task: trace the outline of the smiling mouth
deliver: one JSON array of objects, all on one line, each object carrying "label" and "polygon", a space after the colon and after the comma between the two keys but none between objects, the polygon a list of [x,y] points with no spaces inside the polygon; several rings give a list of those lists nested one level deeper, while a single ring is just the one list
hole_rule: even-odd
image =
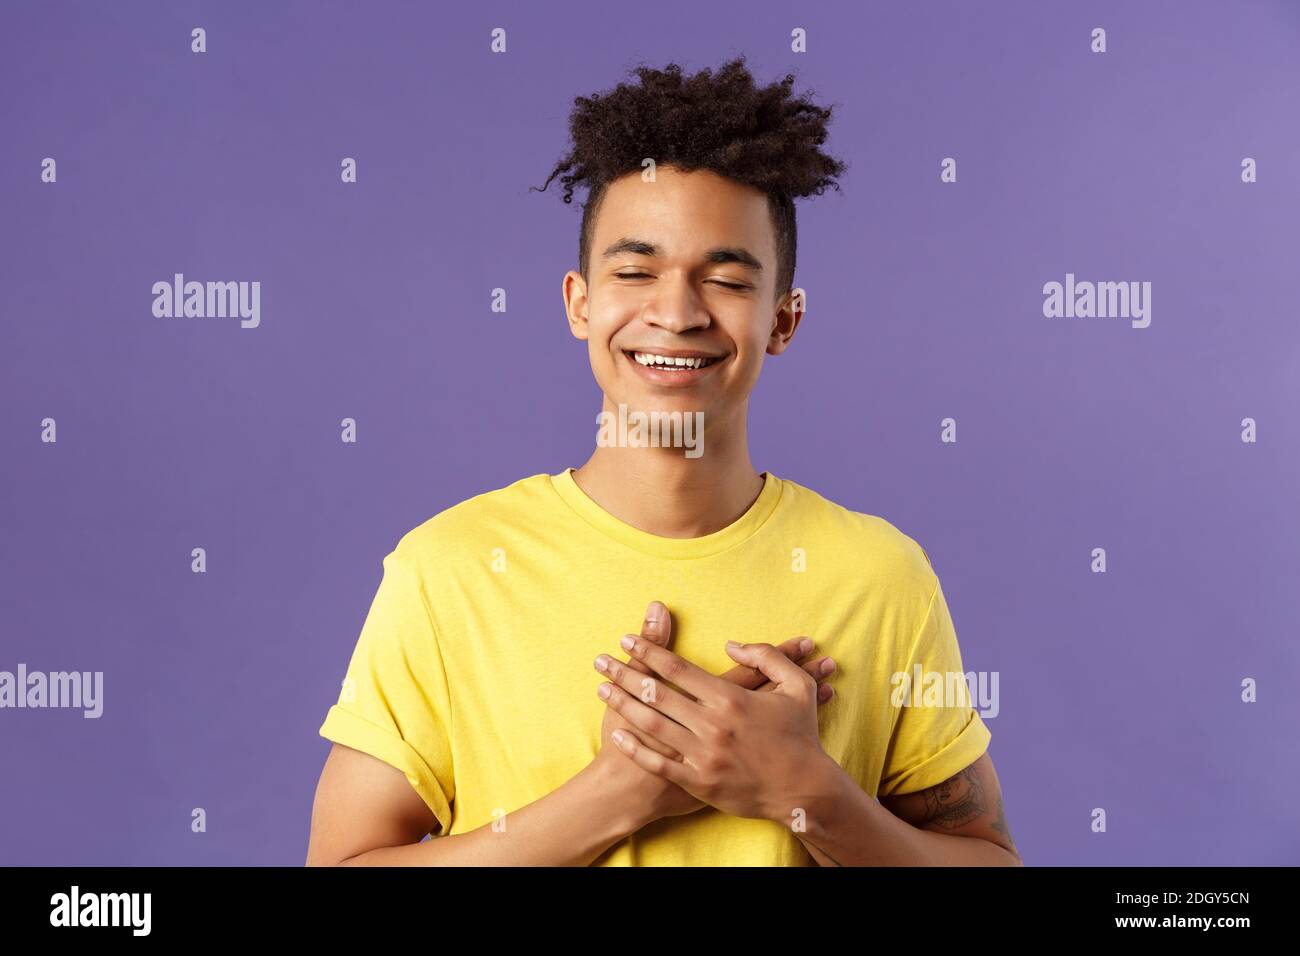
[{"label": "smiling mouth", "polygon": [[689,372],[709,367],[721,361],[721,357],[700,355],[692,356],[670,356],[647,352],[637,352],[624,350],[624,354],[631,360],[649,369],[671,372]]}]

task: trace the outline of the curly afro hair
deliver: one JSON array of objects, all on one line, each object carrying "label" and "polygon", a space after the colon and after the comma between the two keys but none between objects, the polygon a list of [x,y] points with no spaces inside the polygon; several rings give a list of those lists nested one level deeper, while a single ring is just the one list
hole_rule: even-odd
[{"label": "curly afro hair", "polygon": [[840,189],[836,179],[848,167],[822,151],[832,110],[792,94],[793,73],[765,87],[757,87],[741,56],[722,65],[715,74],[709,68],[685,77],[676,63],[668,63],[662,70],[641,66],[633,70],[640,84],[620,83],[613,91],[577,98],[570,118],[571,152],[558,163],[538,191],[544,191],[558,175],[564,187],[563,202],[571,203],[576,185],[587,187],[580,232],[579,271],[586,278],[588,273],[591,232],[606,186],[624,174],[641,171],[644,158],[685,171],[706,169],[731,180],[764,191],[768,196],[778,254],[777,297],[791,290],[795,268],[797,231],[793,199],[822,193],[828,188]]}]

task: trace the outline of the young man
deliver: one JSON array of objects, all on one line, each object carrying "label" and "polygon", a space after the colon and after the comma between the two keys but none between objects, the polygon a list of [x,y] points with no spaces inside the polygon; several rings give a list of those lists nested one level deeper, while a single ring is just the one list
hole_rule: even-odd
[{"label": "young man", "polygon": [[[528,478],[460,503],[409,531],[390,554],[340,694],[319,732],[332,742],[313,808],[308,864],[738,865],[1019,864],[987,746],[991,734],[965,697],[937,702],[905,691],[914,674],[962,675],[958,644],[939,582],[921,546],[879,517],[852,512],[750,463],[746,409],[765,357],[787,349],[804,313],[793,282],[796,237],[793,198],[823,193],[845,166],[821,152],[831,111],[791,95],[792,77],[760,89],[740,59],[686,78],[677,67],[636,70],[640,82],[577,103],[571,121],[573,151],[550,176],[586,188],[578,268],[563,278],[570,332],[586,346],[610,422],[654,412],[704,424],[692,448],[603,440],[582,467]],[[619,636],[638,619],[641,631],[620,645]]]}]

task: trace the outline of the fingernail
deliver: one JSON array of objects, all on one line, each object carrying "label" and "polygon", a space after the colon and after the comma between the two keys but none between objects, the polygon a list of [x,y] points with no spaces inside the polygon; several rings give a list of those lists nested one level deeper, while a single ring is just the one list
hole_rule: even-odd
[{"label": "fingernail", "polygon": [[813,644],[812,640],[808,638],[803,638],[799,645],[801,653],[806,654],[812,650]]},{"label": "fingernail", "polygon": [[830,674],[835,668],[835,664],[833,660],[828,658],[823,663],[821,667],[821,673],[824,675]]},{"label": "fingernail", "polygon": [[619,744],[621,746],[624,742],[624,736],[622,732],[618,730],[612,732],[611,736],[615,743]]},{"label": "fingernail", "polygon": [[608,656],[604,654],[600,654],[595,660],[594,663],[595,669],[602,673],[606,672],[610,660]]},{"label": "fingernail", "polygon": [[730,640],[725,643],[728,648],[736,649],[742,646],[740,643]]},{"label": "fingernail", "polygon": [[625,635],[620,642],[621,647],[628,651],[632,650],[636,642],[636,638],[631,635]]},{"label": "fingernail", "polygon": [[603,700],[609,697],[611,690],[610,685],[606,683],[602,683],[597,690],[598,696]]}]

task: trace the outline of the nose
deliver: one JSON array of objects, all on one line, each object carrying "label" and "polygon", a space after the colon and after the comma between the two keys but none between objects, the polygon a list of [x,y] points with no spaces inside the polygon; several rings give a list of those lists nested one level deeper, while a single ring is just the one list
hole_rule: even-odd
[{"label": "nose", "polygon": [[661,275],[641,308],[640,318],[647,324],[658,327],[674,334],[680,334],[693,329],[705,328],[710,324],[711,319],[699,293],[689,278],[671,274]]}]

